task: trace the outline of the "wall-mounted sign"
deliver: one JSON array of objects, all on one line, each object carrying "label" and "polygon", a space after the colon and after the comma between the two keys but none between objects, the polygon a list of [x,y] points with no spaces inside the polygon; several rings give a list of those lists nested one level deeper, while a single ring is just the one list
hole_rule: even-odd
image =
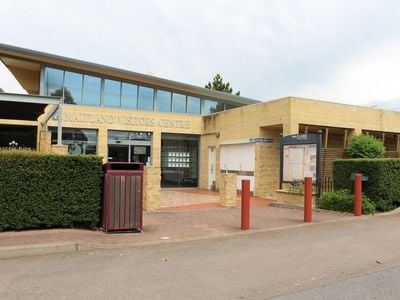
[{"label": "wall-mounted sign", "polygon": [[251,143],[273,143],[273,139],[271,138],[250,138],[249,141]]},{"label": "wall-mounted sign", "polygon": [[[167,128],[186,129],[190,129],[191,125],[189,120],[179,119],[159,118],[161,119],[150,117],[144,117],[122,114],[115,114],[83,112],[79,112],[63,111],[63,122],[76,122],[83,123],[106,124],[120,124],[136,126],[153,127]],[[55,120],[59,119],[57,113],[53,118]]]}]

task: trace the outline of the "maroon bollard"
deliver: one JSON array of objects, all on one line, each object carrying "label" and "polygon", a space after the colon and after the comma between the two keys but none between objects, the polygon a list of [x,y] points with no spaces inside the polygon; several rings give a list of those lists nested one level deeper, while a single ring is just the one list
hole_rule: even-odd
[{"label": "maroon bollard", "polygon": [[310,223],[311,221],[312,223],[312,177],[305,177],[304,180],[304,222]]},{"label": "maroon bollard", "polygon": [[355,174],[354,181],[354,216],[361,216],[362,212],[362,174]]},{"label": "maroon bollard", "polygon": [[241,205],[241,230],[249,230],[250,226],[250,180],[242,180],[242,184]]}]

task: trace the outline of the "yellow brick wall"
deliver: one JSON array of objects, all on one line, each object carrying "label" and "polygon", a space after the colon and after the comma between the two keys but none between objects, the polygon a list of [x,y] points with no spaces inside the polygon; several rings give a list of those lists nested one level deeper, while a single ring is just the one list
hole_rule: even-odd
[{"label": "yellow brick wall", "polygon": [[[261,196],[271,195],[279,184],[279,147],[280,135],[299,134],[299,124],[304,124],[325,127],[348,128],[348,141],[355,135],[361,134],[362,130],[386,131],[395,133],[400,132],[400,113],[396,112],[377,109],[301,98],[288,97],[272,101],[260,103],[227,111],[204,117],[203,132],[201,147],[202,164],[200,181],[203,188],[207,186],[208,147],[215,146],[219,155],[219,144],[241,142],[256,137],[269,137],[275,139],[273,144],[256,144],[255,190],[255,194]],[[332,135],[329,146],[340,147],[343,142],[340,136]],[[217,133],[220,135],[218,139],[205,136]],[[217,156],[217,167],[219,167],[219,156]]]},{"label": "yellow brick wall", "polygon": [[265,135],[269,135],[263,137],[268,137],[273,139],[273,143],[256,143],[255,149],[256,153],[255,158],[255,187],[254,194],[257,196],[264,197],[271,196],[275,190],[279,188],[280,162],[280,132],[273,130],[267,130],[269,131],[264,131]]},{"label": "yellow brick wall", "polygon": [[236,207],[237,205],[237,185],[236,183],[237,179],[237,174],[228,173],[226,174],[221,174],[220,179],[220,194],[219,192],[220,200],[220,205],[223,207]]},{"label": "yellow brick wall", "polygon": [[154,211],[159,209],[161,205],[161,195],[160,186],[161,176],[161,172],[159,167],[154,167],[144,166],[143,187],[143,209],[146,211]]}]

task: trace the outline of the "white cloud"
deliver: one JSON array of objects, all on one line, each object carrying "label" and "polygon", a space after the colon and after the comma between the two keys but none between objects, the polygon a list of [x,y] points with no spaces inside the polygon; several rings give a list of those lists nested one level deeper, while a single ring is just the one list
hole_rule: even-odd
[{"label": "white cloud", "polygon": [[361,53],[346,64],[339,66],[331,75],[329,81],[324,84],[311,84],[302,88],[294,93],[301,96],[333,100],[341,102],[356,104],[370,104],[374,102],[388,101],[396,98],[400,98],[400,88],[399,84],[400,76],[400,40],[388,40],[384,44],[373,45],[363,53]]},{"label": "white cloud", "polygon": [[[322,1],[304,0],[235,1],[193,0],[158,1],[154,0],[107,1],[81,0],[60,1],[42,0],[2,0],[2,9],[7,12],[0,20],[0,28],[8,28],[0,31],[0,42],[103,64],[201,86],[207,82],[218,72],[233,85],[234,90],[240,90],[243,96],[264,100],[293,95],[360,103],[375,99],[393,99],[399,96],[394,78],[398,78],[399,46],[396,41],[400,39],[400,20],[397,15],[400,10],[400,2],[387,0],[378,1],[368,0],[326,0]],[[5,80],[5,73],[0,70],[0,87]]]}]

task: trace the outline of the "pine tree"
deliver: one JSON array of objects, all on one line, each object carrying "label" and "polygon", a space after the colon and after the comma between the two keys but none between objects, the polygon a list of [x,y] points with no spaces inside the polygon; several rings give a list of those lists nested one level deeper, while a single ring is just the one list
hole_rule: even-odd
[{"label": "pine tree", "polygon": [[[215,90],[227,93],[232,94],[233,90],[229,82],[224,83],[223,80],[223,79],[219,73],[217,73],[214,77],[212,82],[213,83],[209,82],[204,87],[213,90]],[[239,91],[235,93],[235,95],[240,96],[240,91]]]}]

